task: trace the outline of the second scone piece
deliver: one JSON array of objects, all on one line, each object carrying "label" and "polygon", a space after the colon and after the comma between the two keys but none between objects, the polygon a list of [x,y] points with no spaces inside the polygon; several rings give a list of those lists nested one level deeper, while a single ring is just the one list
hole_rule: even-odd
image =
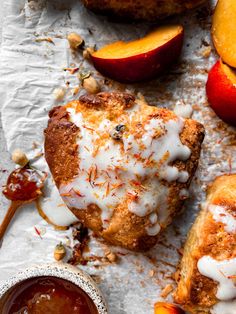
[{"label": "second scone piece", "polygon": [[183,200],[187,195],[187,190],[197,166],[204,133],[204,127],[194,120],[177,117],[172,111],[151,106],[137,99],[133,95],[125,93],[102,93],[95,95],[85,95],[63,107],[56,107],[51,111],[48,126],[45,132],[45,156],[57,186],[66,204],[83,223],[97,234],[113,244],[122,246],[132,250],[146,250],[156,244],[158,233],[171,222],[173,216],[180,211]]}]

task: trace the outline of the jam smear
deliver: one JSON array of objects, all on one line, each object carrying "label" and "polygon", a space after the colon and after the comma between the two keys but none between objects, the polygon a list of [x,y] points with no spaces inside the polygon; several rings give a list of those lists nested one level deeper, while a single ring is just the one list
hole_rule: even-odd
[{"label": "jam smear", "polygon": [[8,178],[7,183],[3,191],[4,196],[10,200],[11,200],[11,204],[5,216],[3,221],[0,226],[0,240],[2,239],[9,224],[16,211],[19,207],[23,205],[37,200],[42,193],[41,191],[44,185],[44,182],[46,178],[46,174],[42,175],[35,169],[29,168],[28,164],[27,166],[17,169],[12,172],[11,173]]},{"label": "jam smear", "polygon": [[74,284],[64,279],[48,276],[39,277],[28,279],[15,286],[5,295],[0,303],[0,312],[3,314],[10,314],[14,313],[21,314],[27,313],[28,314],[63,314],[67,313],[74,314],[98,314],[97,308],[90,297],[80,288]]},{"label": "jam smear", "polygon": [[3,195],[4,193],[5,197],[13,201],[27,201],[38,198],[38,197],[41,193],[41,189],[43,186],[43,182],[44,180],[40,174],[36,170],[28,168],[19,168],[15,170],[9,175],[5,189],[3,191]]}]

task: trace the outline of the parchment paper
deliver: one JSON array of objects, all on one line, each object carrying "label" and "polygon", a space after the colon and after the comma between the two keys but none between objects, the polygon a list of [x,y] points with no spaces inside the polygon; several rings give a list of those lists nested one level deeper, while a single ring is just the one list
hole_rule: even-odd
[{"label": "parchment paper", "polygon": [[[199,209],[199,203],[204,199],[206,186],[215,176],[236,170],[235,156],[236,151],[235,130],[219,120],[208,106],[205,95],[205,84],[208,71],[218,57],[213,50],[209,58],[205,58],[202,53],[206,46],[211,43],[210,32],[211,11],[215,0],[204,9],[199,9],[186,15],[170,19],[169,22],[181,22],[185,28],[185,42],[181,60],[169,73],[150,83],[125,86],[117,85],[118,89],[127,89],[136,93],[141,92],[150,104],[172,109],[178,99],[192,106],[194,110],[193,117],[204,124],[206,129],[206,137],[203,145],[202,154],[197,174],[190,187],[190,198],[186,203],[184,212],[174,219],[174,223],[161,235],[158,245],[145,255],[130,253],[120,256],[120,263],[104,266],[98,262],[81,267],[89,273],[99,277],[99,285],[107,300],[112,314],[136,314],[153,313],[153,303],[161,299],[160,293],[167,283],[175,284],[171,278],[180,257],[178,249],[183,245],[187,232]],[[76,75],[70,75],[62,70],[72,64],[79,65],[82,59],[80,56],[72,57],[65,35],[73,31],[78,32],[85,40],[87,45],[91,46],[95,44],[99,47],[106,43],[119,39],[127,40],[144,34],[153,25],[141,24],[123,24],[112,22],[103,17],[95,15],[84,8],[79,1],[43,1],[10,0],[5,3],[4,11],[3,40],[0,61],[0,96],[2,108],[2,121],[9,152],[18,147],[25,150],[32,158],[41,150],[43,141],[43,130],[47,123],[47,113],[56,103],[52,92],[57,87],[66,87],[66,81],[70,82],[63,104],[73,98],[72,89],[79,84]],[[71,231],[56,231],[39,216],[34,206],[28,206],[17,213],[0,250],[0,281],[4,280],[20,269],[36,263],[53,262],[53,249],[60,240],[65,241],[65,236],[70,235]],[[90,254],[104,255],[103,244],[93,239]],[[2,198],[0,213],[1,220],[9,205],[6,200]],[[92,69],[99,80],[103,78],[87,63],[82,63],[85,69]],[[49,37],[53,39],[53,43],[35,40]],[[42,240],[35,232],[35,226],[42,232]],[[45,162],[41,159],[36,162],[41,167],[45,167]],[[31,149],[34,141],[40,144],[36,150]],[[47,206],[54,206],[49,194]],[[117,252],[125,252],[119,248],[111,248]],[[171,301],[171,295],[167,298]]]}]

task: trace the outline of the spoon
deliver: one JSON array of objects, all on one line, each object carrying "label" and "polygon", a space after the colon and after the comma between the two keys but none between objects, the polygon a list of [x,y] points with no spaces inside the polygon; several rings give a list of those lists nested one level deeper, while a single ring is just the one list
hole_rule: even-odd
[{"label": "spoon", "polygon": [[0,226],[0,243],[3,238],[8,226],[12,219],[17,209],[23,205],[30,203],[38,199],[42,194],[42,189],[44,185],[44,182],[46,178],[46,173],[42,177],[36,169],[29,168],[28,164],[27,166],[19,168],[10,173],[8,178],[7,183],[3,191],[4,196],[11,201],[10,206]]}]

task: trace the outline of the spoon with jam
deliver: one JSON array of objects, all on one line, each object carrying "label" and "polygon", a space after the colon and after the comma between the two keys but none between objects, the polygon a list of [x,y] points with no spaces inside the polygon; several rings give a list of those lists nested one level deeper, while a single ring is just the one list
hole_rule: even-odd
[{"label": "spoon with jam", "polygon": [[28,162],[26,165],[15,170],[11,172],[7,180],[7,183],[3,191],[4,196],[11,201],[10,206],[0,226],[0,243],[7,228],[17,209],[23,205],[30,203],[38,199],[42,194],[42,189],[44,185],[44,182],[46,178],[46,174],[40,174],[36,169],[32,169],[29,165]]}]

